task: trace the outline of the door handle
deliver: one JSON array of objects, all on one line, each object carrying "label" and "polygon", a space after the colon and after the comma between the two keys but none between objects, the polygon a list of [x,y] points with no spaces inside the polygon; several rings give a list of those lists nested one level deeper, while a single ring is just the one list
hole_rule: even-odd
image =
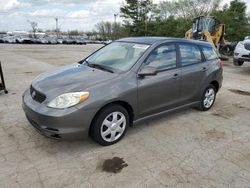
[{"label": "door handle", "polygon": [[208,68],[207,67],[203,67],[202,70],[204,72],[208,70]]},{"label": "door handle", "polygon": [[179,75],[180,74],[175,73],[172,78],[173,79],[178,79]]}]

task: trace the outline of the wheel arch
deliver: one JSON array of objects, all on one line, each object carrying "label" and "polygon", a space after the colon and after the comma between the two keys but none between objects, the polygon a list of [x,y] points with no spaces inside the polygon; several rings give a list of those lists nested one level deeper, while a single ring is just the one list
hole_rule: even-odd
[{"label": "wheel arch", "polygon": [[219,82],[215,80],[209,83],[214,86],[216,88],[216,92],[218,92],[219,88]]},{"label": "wheel arch", "polygon": [[104,105],[97,111],[92,120],[89,128],[89,135],[90,135],[92,127],[94,126],[92,126],[94,122],[94,121],[101,111],[108,106],[113,105],[111,104],[116,104],[121,106],[125,108],[127,111],[129,115],[129,119],[130,119],[129,125],[132,126],[134,118],[134,110],[132,106],[132,104],[131,106],[128,102],[121,100],[115,100],[117,101],[112,101]]}]

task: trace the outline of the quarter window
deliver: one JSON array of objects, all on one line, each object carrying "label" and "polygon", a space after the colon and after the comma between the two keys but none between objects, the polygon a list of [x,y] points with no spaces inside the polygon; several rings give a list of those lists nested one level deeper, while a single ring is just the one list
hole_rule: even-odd
[{"label": "quarter window", "polygon": [[181,44],[179,45],[181,57],[181,63],[183,66],[199,63],[202,61],[202,58],[200,50],[196,45],[188,44]]},{"label": "quarter window", "polygon": [[202,47],[202,50],[204,55],[206,59],[207,60],[211,60],[219,58],[218,57],[215,51],[212,47]]},{"label": "quarter window", "polygon": [[167,45],[163,45],[159,47],[158,47],[152,51],[148,58],[146,62],[146,64],[152,67],[154,67],[158,70],[163,70],[168,69],[175,68],[177,63],[176,58],[176,49],[175,44],[171,44]]}]

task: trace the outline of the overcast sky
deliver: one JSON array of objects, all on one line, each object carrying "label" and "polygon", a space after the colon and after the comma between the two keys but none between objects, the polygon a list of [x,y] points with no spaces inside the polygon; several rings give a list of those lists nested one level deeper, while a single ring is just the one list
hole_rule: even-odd
[{"label": "overcast sky", "polygon": [[[30,26],[27,20],[35,21],[39,23],[39,28],[44,29],[55,29],[55,17],[59,17],[59,25],[60,29],[65,31],[70,30],[77,29],[83,31],[89,31],[94,28],[95,24],[103,20],[106,21],[114,21],[114,13],[119,13],[119,9],[122,4],[123,0],[0,0],[0,31],[3,30],[11,31],[14,30],[30,30]],[[248,10],[250,10],[250,0],[245,0],[248,5]],[[224,3],[229,3],[231,0],[224,0],[223,4]],[[162,0],[152,0],[156,3],[160,2]],[[121,20],[119,17],[118,19],[120,22]]]}]

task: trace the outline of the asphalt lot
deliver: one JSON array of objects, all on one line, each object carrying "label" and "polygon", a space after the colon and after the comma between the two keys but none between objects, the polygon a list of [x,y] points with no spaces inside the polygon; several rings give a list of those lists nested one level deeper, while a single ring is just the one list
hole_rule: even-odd
[{"label": "asphalt lot", "polygon": [[0,187],[26,187],[54,187],[108,187],[185,187],[229,187],[250,188],[250,182],[250,62],[241,67],[234,67],[230,62],[226,62],[224,68],[224,78],[223,87],[218,94],[214,107],[209,112],[200,112],[193,109],[182,110],[148,122],[142,123],[128,130],[127,134],[121,142],[109,147],[102,147],[96,144],[90,138],[82,141],[59,141],[46,138],[40,135],[35,129],[30,126],[23,113],[21,103],[21,97],[24,90],[28,88],[33,78],[42,72],[54,69],[59,66],[77,62],[101,45],[74,46],[21,45],[0,44],[0,58],[2,62],[9,94],[0,93]]}]

